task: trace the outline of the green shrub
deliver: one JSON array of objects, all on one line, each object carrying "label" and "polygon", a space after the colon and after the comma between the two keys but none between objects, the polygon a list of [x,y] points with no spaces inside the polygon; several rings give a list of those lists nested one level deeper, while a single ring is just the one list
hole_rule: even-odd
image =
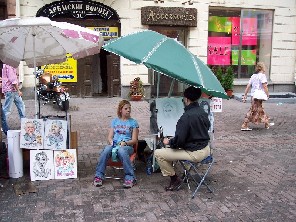
[{"label": "green shrub", "polygon": [[223,75],[223,79],[221,84],[222,86],[225,90],[229,89],[233,89],[234,76],[234,72],[232,67],[230,66],[226,69],[226,73]]}]

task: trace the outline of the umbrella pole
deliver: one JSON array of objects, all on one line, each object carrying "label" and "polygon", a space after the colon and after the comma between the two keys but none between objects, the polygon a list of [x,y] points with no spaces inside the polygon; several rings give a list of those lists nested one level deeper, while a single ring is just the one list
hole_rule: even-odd
[{"label": "umbrella pole", "polygon": [[[35,47],[35,39],[36,35],[33,30],[33,55],[34,71],[34,77],[35,83],[34,90],[35,98],[34,103],[35,101],[34,105],[35,103],[35,117],[37,120],[38,116],[37,103],[37,94],[36,87],[37,83],[36,78],[36,62]],[[33,29],[34,31],[34,26]]]},{"label": "umbrella pole", "polygon": [[170,98],[172,93],[175,81],[175,79],[172,79],[171,86],[170,84],[170,89],[168,95],[169,99]]},{"label": "umbrella pole", "polygon": [[157,72],[158,76],[157,77],[157,99],[159,97],[159,93],[160,79],[160,74],[161,73]]}]

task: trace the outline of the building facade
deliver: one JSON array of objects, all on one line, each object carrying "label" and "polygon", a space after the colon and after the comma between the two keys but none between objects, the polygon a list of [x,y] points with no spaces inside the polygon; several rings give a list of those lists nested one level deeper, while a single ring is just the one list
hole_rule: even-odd
[{"label": "building facade", "polygon": [[[262,60],[267,66],[266,74],[269,82],[269,91],[274,92],[295,92],[296,52],[296,0],[275,1],[235,0],[215,0],[207,1],[193,0],[189,1],[181,0],[96,0],[66,0],[58,1],[46,0],[42,1],[8,0],[0,5],[1,9],[5,8],[2,17],[22,17],[45,16],[56,21],[65,21],[101,31],[106,41],[134,32],[144,29],[151,29],[178,40],[184,44],[191,52],[199,57],[214,70],[218,67],[226,68],[232,66],[235,74],[234,89],[236,93],[243,92],[250,76],[254,70],[255,63]],[[136,64],[102,50],[100,54],[77,60],[77,82],[64,83],[69,86],[72,96],[85,97],[90,97],[99,95],[127,97],[130,81],[139,76],[145,85],[145,95],[147,99],[156,95],[157,87],[156,83],[158,75],[144,66]],[[23,87],[29,89],[34,86],[33,70],[27,68],[25,64],[20,64],[20,72],[23,77]],[[159,95],[166,95],[170,88],[171,78],[160,75]],[[173,93],[177,95],[186,87],[181,83],[174,84]]]}]

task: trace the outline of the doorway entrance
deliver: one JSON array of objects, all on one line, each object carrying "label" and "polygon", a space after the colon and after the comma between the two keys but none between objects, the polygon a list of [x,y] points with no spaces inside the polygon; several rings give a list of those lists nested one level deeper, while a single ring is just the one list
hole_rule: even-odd
[{"label": "doorway entrance", "polygon": [[[119,37],[121,26],[120,19],[116,11],[110,7],[99,2],[90,0],[86,1],[78,0],[72,1],[63,0],[59,1],[55,1],[40,8],[35,16],[49,17],[52,20],[60,22],[67,22],[89,28],[93,30],[101,32],[105,41],[110,39]],[[120,96],[120,87],[116,87],[120,84],[119,59],[113,56],[102,48],[100,53],[95,55],[80,59],[77,62],[77,82],[66,82],[62,84],[70,89],[70,96],[79,97],[110,96]],[[55,10],[58,8],[62,8],[64,10]],[[77,10],[72,10],[74,8]]]}]

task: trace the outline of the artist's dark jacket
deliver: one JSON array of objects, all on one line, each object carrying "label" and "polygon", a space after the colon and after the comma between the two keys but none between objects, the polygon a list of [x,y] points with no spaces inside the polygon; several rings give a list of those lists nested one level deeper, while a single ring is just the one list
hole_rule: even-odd
[{"label": "artist's dark jacket", "polygon": [[199,105],[197,102],[194,102],[185,107],[185,111],[178,121],[176,127],[175,137],[170,139],[169,144],[171,148],[179,148],[190,151],[194,151],[202,149],[207,146],[210,139],[209,137],[208,130],[210,126],[210,122],[206,113]]}]

